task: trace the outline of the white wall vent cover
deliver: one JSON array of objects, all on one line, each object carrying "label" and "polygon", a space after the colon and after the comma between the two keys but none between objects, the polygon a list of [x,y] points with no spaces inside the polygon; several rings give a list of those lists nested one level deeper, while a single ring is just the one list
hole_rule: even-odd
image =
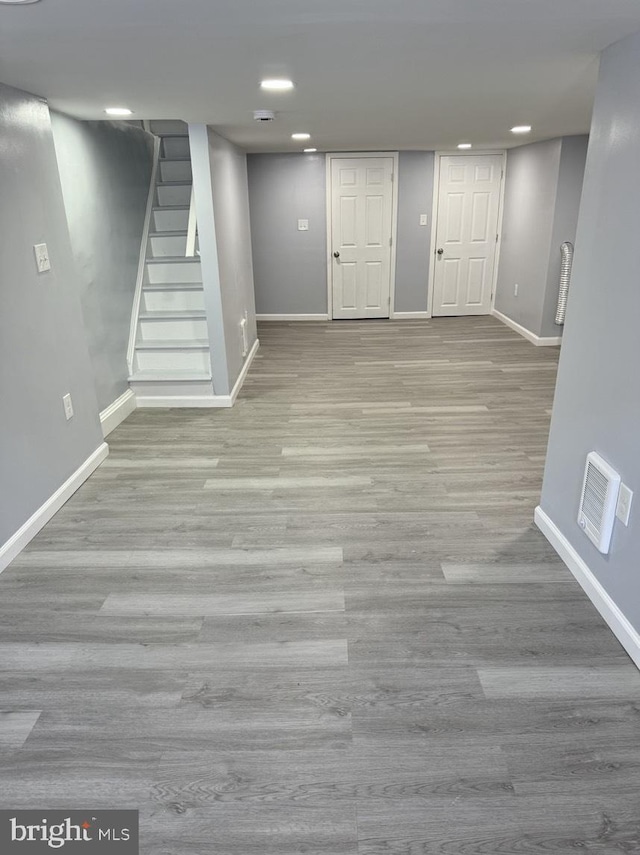
[{"label": "white wall vent cover", "polygon": [[608,553],[615,519],[617,501],[621,480],[620,476],[597,452],[590,452],[587,457],[583,486],[578,517],[578,523],[585,533],[603,555]]}]

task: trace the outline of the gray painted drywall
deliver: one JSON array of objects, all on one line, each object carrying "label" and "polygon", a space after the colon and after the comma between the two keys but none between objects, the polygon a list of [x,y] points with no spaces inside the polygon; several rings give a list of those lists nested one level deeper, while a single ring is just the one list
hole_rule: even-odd
[{"label": "gray painted drywall", "polygon": [[[256,311],[260,314],[327,314],[326,182],[324,154],[280,154],[253,154],[248,156],[248,168],[255,284]],[[297,231],[297,219],[308,219],[309,231]]]},{"label": "gray painted drywall", "polygon": [[218,248],[216,238],[216,227],[214,211],[212,174],[210,157],[208,127],[203,124],[189,124],[189,141],[198,232],[198,242],[200,254],[205,306],[207,321],[213,388],[215,395],[228,395],[231,391],[225,341],[225,329],[219,269]]},{"label": "gray painted drywall", "polygon": [[[79,296],[79,283],[68,232],[48,108],[43,100],[0,84],[0,279],[2,291],[2,309],[0,313],[0,398],[3,412],[0,421],[0,544],[5,543],[103,442]],[[52,271],[40,274],[36,273],[33,244],[47,242]],[[62,397],[71,392],[75,414],[69,422],[65,419]]]},{"label": "gray painted drywall", "polygon": [[[253,154],[248,156],[249,189],[255,281],[256,307],[258,314],[327,314],[326,179],[326,159],[324,154],[292,154]],[[395,305],[396,311],[426,311],[433,184],[434,156],[433,152],[401,152],[399,157]],[[297,219],[309,219],[309,231],[297,231]],[[428,215],[427,227],[418,225],[421,212]]]},{"label": "gray painted drywall", "polygon": [[582,135],[562,138],[553,227],[551,238],[549,264],[545,294],[543,303],[540,335],[554,337],[562,334],[562,328],[555,324],[558,297],[561,262],[560,248],[563,242],[569,241],[575,244],[575,240],[588,144],[588,136]]},{"label": "gray painted drywall", "polygon": [[232,389],[242,369],[244,362],[241,343],[240,324],[246,313],[248,329],[248,346],[250,350],[257,338],[252,254],[246,154],[237,147],[209,128],[208,136],[218,260],[229,383]]},{"label": "gray painted drywall", "polygon": [[130,321],[153,161],[154,137],[141,129],[122,123],[81,121],[53,112],[51,116],[56,150],[71,242],[81,285],[80,294],[99,407],[103,410],[128,389],[127,353]]},{"label": "gray painted drywall", "polygon": [[[511,149],[508,153],[505,180],[503,223],[495,304],[496,309],[537,335],[541,333],[544,298],[547,282],[561,150],[561,138]],[[514,285],[518,283],[518,297],[514,293]]]},{"label": "gray painted drywall", "polygon": [[[399,312],[423,312],[427,310],[428,281],[435,157],[434,152],[402,151],[399,155],[397,240],[395,290],[395,310]],[[420,226],[420,214],[427,214],[427,226]]]},{"label": "gray painted drywall", "polygon": [[[577,233],[573,272],[544,479],[541,506],[636,629],[640,630],[640,377],[640,245],[637,228],[640,212],[640,33],[607,48],[602,55]],[[616,522],[609,556],[602,556],[580,530],[576,521],[586,455],[595,449],[618,471],[635,494],[629,527]]]},{"label": "gray painted drywall", "polygon": [[214,392],[218,395],[229,395],[244,365],[241,347],[240,323],[247,312],[249,350],[256,340],[256,328],[246,155],[205,125],[189,124],[189,134],[200,251],[210,345],[211,361]]},{"label": "gray painted drywall", "polygon": [[[574,242],[580,201],[588,136],[577,136],[555,139],[523,146],[510,150],[507,155],[503,220],[495,308],[538,336],[561,337],[563,328],[554,324],[559,286],[560,262],[560,244],[566,240]],[[518,296],[513,292],[517,282]]]}]

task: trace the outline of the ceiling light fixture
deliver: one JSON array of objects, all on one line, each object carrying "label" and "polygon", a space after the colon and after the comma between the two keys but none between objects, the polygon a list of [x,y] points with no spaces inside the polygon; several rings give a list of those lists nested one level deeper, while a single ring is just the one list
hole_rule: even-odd
[{"label": "ceiling light fixture", "polygon": [[21,5],[32,4],[40,1],[38,0],[0,0],[0,3],[8,5]]},{"label": "ceiling light fixture", "polygon": [[288,79],[266,79],[261,81],[260,87],[265,90],[272,91],[288,91],[294,88],[294,82]]},{"label": "ceiling light fixture", "polygon": [[515,134],[523,134],[531,132],[532,128],[530,125],[519,125],[511,128],[511,132]]},{"label": "ceiling light fixture", "polygon": [[127,116],[132,115],[133,111],[127,108],[121,107],[111,107],[105,109],[105,113],[112,116]]},{"label": "ceiling light fixture", "polygon": [[312,153],[317,152],[317,148],[305,148],[303,151],[306,153]]},{"label": "ceiling light fixture", "polygon": [[310,134],[308,133],[302,132],[292,133],[291,138],[294,140],[306,140],[310,139]]},{"label": "ceiling light fixture", "polygon": [[467,149],[471,149],[473,144],[469,143],[459,143],[457,147],[459,149],[463,149],[461,150]]}]

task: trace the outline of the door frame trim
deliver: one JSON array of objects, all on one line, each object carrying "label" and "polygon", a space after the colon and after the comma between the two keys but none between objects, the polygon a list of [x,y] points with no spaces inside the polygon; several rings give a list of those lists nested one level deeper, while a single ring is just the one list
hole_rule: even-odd
[{"label": "door frame trim", "polygon": [[496,250],[492,284],[491,304],[489,314],[494,310],[502,236],[506,172],[507,150],[486,150],[462,153],[458,150],[452,151],[435,151],[434,168],[434,176],[431,223],[430,256],[428,278],[427,310],[429,318],[433,316],[433,306],[436,248],[437,221],[440,183],[441,158],[454,156],[461,157],[467,156],[500,155],[502,159],[502,175],[500,184],[497,229],[498,239],[496,243]]},{"label": "door frame trim", "polygon": [[331,168],[333,159],[358,158],[374,158],[389,157],[393,158],[392,207],[390,273],[390,290],[389,319],[394,319],[395,295],[396,261],[398,207],[399,151],[394,151],[372,152],[374,151],[358,152],[327,152],[325,156],[326,190],[326,221],[327,273],[327,309],[329,322],[333,320],[332,255],[332,195]]}]

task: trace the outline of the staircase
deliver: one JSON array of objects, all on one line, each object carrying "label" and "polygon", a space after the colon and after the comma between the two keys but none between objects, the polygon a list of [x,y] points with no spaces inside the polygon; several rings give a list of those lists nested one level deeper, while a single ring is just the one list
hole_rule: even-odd
[{"label": "staircase", "polygon": [[135,336],[130,362],[130,386],[139,397],[181,395],[212,395],[210,356],[200,261],[197,246],[195,211],[192,196],[192,181],[188,131],[185,123],[177,121],[151,121],[150,130],[161,139],[153,207],[151,215]]}]

